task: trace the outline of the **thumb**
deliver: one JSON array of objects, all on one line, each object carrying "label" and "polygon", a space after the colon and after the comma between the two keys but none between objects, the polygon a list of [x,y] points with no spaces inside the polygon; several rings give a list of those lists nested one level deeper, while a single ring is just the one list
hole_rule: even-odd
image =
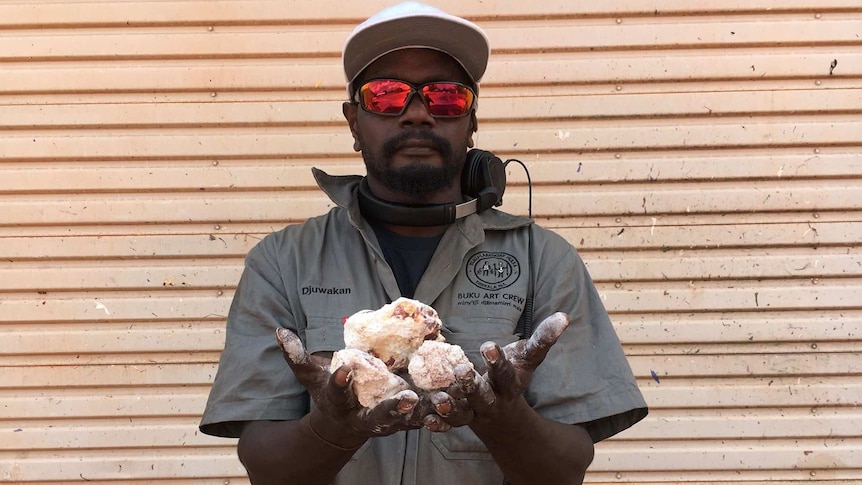
[{"label": "thumb", "polygon": [[285,357],[289,364],[306,365],[310,362],[311,358],[305,349],[299,337],[293,332],[288,329],[279,327],[276,331],[276,337]]},{"label": "thumb", "polygon": [[534,369],[542,363],[549,351],[569,324],[568,315],[562,312],[557,312],[542,320],[528,339],[515,342],[508,345],[503,349],[508,358],[518,362],[530,369]]}]

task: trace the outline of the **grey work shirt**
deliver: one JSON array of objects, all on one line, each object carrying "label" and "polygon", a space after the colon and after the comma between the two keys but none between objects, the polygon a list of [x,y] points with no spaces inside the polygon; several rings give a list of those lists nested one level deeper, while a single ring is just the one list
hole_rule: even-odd
[{"label": "grey work shirt", "polygon": [[[373,230],[361,216],[356,201],[357,176],[336,177],[314,170],[320,188],[338,205],[326,214],[270,234],[250,251],[228,317],[225,347],[200,426],[203,433],[237,438],[245,421],[299,419],[309,411],[310,397],[286,365],[275,338],[275,328],[282,326],[297,332],[310,353],[335,351],[344,347],[342,319],[362,309],[376,309],[400,296],[395,277],[385,261]],[[533,226],[535,324],[556,311],[566,312],[572,322],[534,374],[526,398],[539,415],[554,421],[584,424],[595,442],[628,428],[647,414],[646,406],[602,302],[577,252],[556,233]],[[531,272],[529,250],[530,220],[491,209],[459,220],[446,230],[413,297],[434,307],[440,315],[446,340],[462,347],[477,367],[483,367],[478,347],[488,339],[503,345],[517,340],[516,329],[524,307]],[[337,485],[475,484],[501,485],[504,476],[481,441],[466,426],[443,433],[431,433],[424,429],[399,432],[390,436],[370,439],[357,451],[335,480]]]}]

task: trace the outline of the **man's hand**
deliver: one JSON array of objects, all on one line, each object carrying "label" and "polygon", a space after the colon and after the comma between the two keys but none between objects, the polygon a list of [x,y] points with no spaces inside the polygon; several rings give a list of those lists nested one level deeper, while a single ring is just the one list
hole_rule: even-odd
[{"label": "man's hand", "polygon": [[522,410],[523,393],[528,386],[534,371],[544,360],[548,352],[569,324],[566,313],[555,313],[541,322],[529,339],[523,339],[500,348],[495,342],[486,342],[479,348],[488,370],[483,376],[465,364],[455,368],[456,383],[445,392],[441,391],[431,394],[430,400],[438,416],[428,415],[424,420],[427,429],[442,432],[454,427],[475,423],[484,424],[505,418]]},{"label": "man's hand", "polygon": [[284,353],[284,357],[297,378],[306,388],[315,404],[309,417],[312,431],[325,441],[338,447],[353,448],[361,446],[368,438],[388,435],[406,429],[415,429],[423,426],[422,417],[415,411],[419,401],[418,395],[412,390],[405,390],[382,402],[372,409],[363,408],[359,403],[350,387],[351,372],[347,366],[342,366],[333,373],[329,371],[330,359],[309,355],[298,336],[289,330],[280,327],[277,331],[277,339]]}]

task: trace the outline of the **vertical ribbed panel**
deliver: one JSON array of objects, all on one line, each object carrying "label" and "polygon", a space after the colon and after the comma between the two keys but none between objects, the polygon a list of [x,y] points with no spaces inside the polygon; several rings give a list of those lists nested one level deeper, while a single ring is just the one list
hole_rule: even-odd
[{"label": "vertical ribbed panel", "polygon": [[[494,51],[482,92],[478,146],[528,163],[534,183],[534,213],[578,247],[593,274],[651,408],[647,420],[600,446],[586,481],[595,484],[850,484],[862,482],[862,352],[862,6],[859,0],[667,0],[504,2],[444,0],[434,5],[471,18],[487,29]],[[328,209],[330,205],[311,180],[311,165],[336,173],[363,173],[339,107],[344,97],[339,51],[352,26],[390,2],[292,2],[255,0],[0,2],[0,483],[72,483],[247,484],[232,441],[202,436],[196,428],[223,343],[224,320],[245,253],[265,234]],[[524,173],[511,164],[504,209],[525,214],[528,204]]]}]

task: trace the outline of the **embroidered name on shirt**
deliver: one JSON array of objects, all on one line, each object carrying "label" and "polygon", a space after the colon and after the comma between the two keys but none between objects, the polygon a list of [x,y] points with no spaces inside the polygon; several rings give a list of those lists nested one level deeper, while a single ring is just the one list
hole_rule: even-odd
[{"label": "embroidered name on shirt", "polygon": [[347,295],[351,294],[351,288],[326,287],[310,286],[306,286],[301,289],[303,295],[321,294],[326,295]]},{"label": "embroidered name on shirt", "polygon": [[457,306],[492,306],[513,307],[519,312],[523,311],[523,306],[525,301],[524,297],[512,293],[486,292],[457,292]]}]

